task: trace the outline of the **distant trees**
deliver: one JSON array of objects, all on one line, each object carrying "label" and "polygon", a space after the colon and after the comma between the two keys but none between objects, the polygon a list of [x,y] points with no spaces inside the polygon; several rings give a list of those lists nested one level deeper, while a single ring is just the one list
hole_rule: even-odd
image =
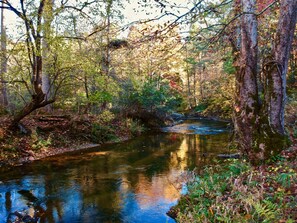
[{"label": "distant trees", "polygon": [[121,96],[118,103],[126,112],[135,114],[143,112],[149,112],[158,116],[164,116],[168,113],[183,106],[183,86],[185,74],[184,67],[183,43],[177,29],[168,30],[167,34],[162,34],[161,31],[164,27],[163,25],[154,23],[146,23],[148,24],[136,25],[131,27],[127,38],[128,46],[117,50],[112,58],[115,69],[118,76],[122,81],[121,88]]}]

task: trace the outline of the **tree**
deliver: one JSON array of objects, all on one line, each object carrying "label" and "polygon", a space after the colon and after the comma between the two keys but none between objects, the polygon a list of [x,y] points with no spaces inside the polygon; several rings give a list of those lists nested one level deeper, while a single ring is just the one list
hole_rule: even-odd
[{"label": "tree", "polygon": [[[42,49],[43,47],[42,53],[43,61],[44,61],[43,65],[42,76],[42,89],[45,94],[46,99],[48,100],[53,98],[53,89],[50,88],[54,87],[51,84],[51,73],[50,75],[51,66],[49,58],[50,54],[50,48],[51,32],[52,32],[51,28],[51,24],[54,18],[53,13],[54,0],[45,0],[44,5],[45,3],[43,16],[44,24],[42,27],[43,29],[43,34],[44,38],[42,40]],[[47,111],[52,111],[52,106],[48,105],[46,107]]]},{"label": "tree", "polygon": [[[86,15],[83,10],[94,4],[98,3],[95,1],[76,2],[75,5],[68,1],[59,1],[60,5],[53,9],[54,4],[53,0],[43,0],[26,2],[22,0],[17,3],[12,1],[0,0],[1,8],[12,11],[23,23],[27,53],[30,66],[29,70],[31,77],[31,81],[27,88],[30,91],[31,97],[30,101],[26,103],[22,109],[13,116],[11,127],[17,126],[20,121],[36,109],[49,105],[55,101],[55,95],[51,95],[51,91],[53,90],[54,81],[57,77],[50,81],[50,73],[54,64],[49,64],[49,58],[50,48],[49,44],[51,42],[51,23],[54,18],[52,17],[61,14],[61,17],[66,17],[65,12],[76,11],[78,15]],[[76,37],[72,36],[62,37],[61,38],[85,39],[87,37]],[[62,32],[67,33],[66,31],[67,27],[63,27]],[[61,35],[57,29],[56,35]]]},{"label": "tree", "polygon": [[54,102],[54,100],[48,100],[48,99],[42,89],[42,27],[42,17],[44,10],[45,0],[41,0],[39,3],[35,22],[27,13],[24,3],[24,1],[20,1],[21,10],[19,10],[12,5],[9,1],[1,1],[2,5],[1,9],[2,8],[10,10],[14,12],[17,16],[23,20],[25,27],[26,39],[26,43],[30,64],[31,66],[32,78],[31,82],[33,87],[32,90],[32,98],[30,102],[21,109],[13,118],[11,125],[11,127],[15,127],[22,119],[33,111],[37,109],[45,106]]},{"label": "tree", "polygon": [[[236,76],[236,92],[234,108],[234,113],[235,129],[237,136],[239,146],[242,152],[247,155],[252,162],[258,162],[263,160],[281,150],[286,146],[286,138],[284,126],[284,112],[286,97],[286,77],[288,66],[288,62],[296,25],[297,13],[297,0],[284,0],[280,2],[280,12],[277,30],[276,31],[274,44],[269,58],[265,58],[265,63],[263,69],[263,92],[259,91],[258,84],[260,81],[260,76],[257,68],[259,60],[258,55],[258,34],[256,4],[256,0],[246,0],[241,2],[242,9],[241,22],[241,44],[239,61],[237,61],[239,65]],[[264,95],[261,101],[261,93]]]},{"label": "tree", "polygon": [[[7,90],[4,76],[7,71],[7,67],[6,48],[6,35],[4,23],[4,10],[2,7],[1,12],[1,80],[0,78],[1,84],[1,98],[0,103],[5,109],[8,105],[8,101]],[[2,5],[3,7],[3,2]]]}]

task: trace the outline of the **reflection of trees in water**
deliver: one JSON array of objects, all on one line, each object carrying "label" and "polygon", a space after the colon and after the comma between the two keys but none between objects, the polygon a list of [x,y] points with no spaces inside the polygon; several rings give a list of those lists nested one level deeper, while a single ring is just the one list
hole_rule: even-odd
[{"label": "reflection of trees in water", "polygon": [[[55,198],[54,200],[46,199],[54,194],[61,194],[56,190],[51,189],[55,184],[54,177],[46,175],[42,177],[39,175],[24,177],[17,180],[10,184],[6,187],[5,198],[5,207],[7,216],[16,215],[15,212],[22,216],[22,212],[27,211],[30,209],[34,210],[35,213],[38,213],[37,216],[41,217],[40,221],[41,223],[46,222],[51,223],[56,221],[53,215],[55,209],[61,220],[63,215],[62,200]],[[20,207],[15,207],[15,205],[20,205]],[[1,211],[4,212],[4,210]]]},{"label": "reflection of trees in water", "polygon": [[[46,208],[45,213],[41,218],[40,222],[42,223],[45,222],[52,223],[56,222],[56,220],[54,216],[55,211],[56,211],[58,218],[59,222],[60,220],[61,222],[64,211],[63,213],[63,204],[61,199],[56,196],[55,197],[55,199],[46,199],[45,204]],[[60,180],[63,176],[63,174],[59,174],[57,177],[57,175],[52,173],[48,173],[48,174],[44,176],[44,196],[47,197],[51,197],[54,195],[62,194],[61,193],[61,187],[60,189],[54,180],[54,179],[58,179]],[[66,183],[65,187],[67,187],[67,182],[69,181],[64,178]]]},{"label": "reflection of trees in water", "polygon": [[196,168],[200,168],[206,165],[211,163],[218,153],[221,152],[226,151],[228,137],[224,134],[220,135],[199,135],[190,134],[186,135],[178,135],[183,141],[178,149],[171,153],[170,162],[172,167],[179,168],[183,170],[193,169]]},{"label": "reflection of trees in water", "polygon": [[5,193],[5,208],[7,213],[11,213],[12,203],[11,196],[11,192],[9,191]]},{"label": "reflection of trees in water", "polygon": [[81,213],[89,213],[83,216],[82,215],[82,220],[96,214],[101,213],[105,217],[110,217],[110,220],[118,218],[118,214],[120,211],[120,205],[121,201],[120,196],[118,190],[118,179],[113,177],[112,173],[115,169],[117,161],[113,159],[111,155],[107,154],[97,158],[90,164],[83,165],[79,166],[74,170],[73,175],[78,176],[75,178],[75,182],[79,187],[80,196],[82,201]]},{"label": "reflection of trees in water", "polygon": [[[163,137],[147,137],[145,141],[135,140],[129,147],[121,148],[126,145],[117,145],[111,153],[95,158],[91,164],[83,165],[77,167],[72,174],[79,176],[75,180],[76,184],[79,185],[82,200],[82,210],[86,210],[93,206],[100,213],[104,213],[108,216],[114,216],[113,219],[121,218],[118,215],[123,207],[123,193],[127,193],[127,190],[136,193],[142,193],[147,195],[147,197],[152,197],[151,203],[160,198],[164,194],[172,200],[172,196],[176,199],[177,190],[167,181],[169,180],[156,177],[156,174],[168,171],[170,170],[169,161],[171,151],[175,150],[180,145],[180,140],[172,141],[170,137]],[[137,202],[144,204],[144,199]],[[143,169],[137,167],[144,167]]]},{"label": "reflection of trees in water", "polygon": [[[159,134],[161,135],[147,136],[125,143],[109,146],[104,148],[111,151],[105,151],[86,153],[80,160],[78,156],[66,161],[62,158],[56,161],[54,166],[52,161],[36,167],[32,173],[38,178],[37,173],[43,168],[42,184],[39,180],[38,190],[33,191],[37,198],[44,197],[43,205],[45,206],[46,212],[40,221],[50,223],[60,221],[67,220],[70,214],[69,211],[75,211],[74,219],[82,222],[90,220],[90,218],[100,218],[93,221],[102,221],[102,219],[112,222],[120,221],[125,206],[131,199],[141,207],[145,207],[153,205],[161,198],[169,202],[178,198],[179,194],[176,187],[175,182],[182,170],[190,169],[202,166],[209,162],[213,157],[209,155],[224,147],[227,136],[207,136],[172,134]],[[5,195],[5,207],[7,212],[11,211],[13,204],[12,194],[8,191]],[[31,178],[33,182],[27,182],[27,185],[34,185],[38,180]],[[144,195],[128,197],[132,193]],[[19,183],[19,188],[25,186],[20,182],[16,181],[15,183]],[[71,197],[73,193],[76,197]]]}]

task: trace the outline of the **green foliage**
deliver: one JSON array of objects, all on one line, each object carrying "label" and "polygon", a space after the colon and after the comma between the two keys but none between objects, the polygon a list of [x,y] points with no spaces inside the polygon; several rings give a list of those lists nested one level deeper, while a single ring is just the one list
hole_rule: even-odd
[{"label": "green foliage", "polygon": [[143,82],[144,83],[135,80],[127,81],[126,85],[121,94],[121,99],[120,103],[121,103],[123,107],[131,108],[131,106],[141,108],[151,112],[157,112],[164,113],[171,112],[177,109],[182,105],[183,99],[181,95],[175,90],[170,87],[167,81],[162,82],[162,81],[155,79],[150,79]]},{"label": "green foliage", "polygon": [[140,92],[139,93],[138,102],[146,109],[150,111],[170,112],[171,111],[179,106],[181,102],[181,97],[171,90],[168,84],[169,83],[160,83],[159,84],[157,80],[148,80],[148,81],[144,83]]},{"label": "green foliage", "polygon": [[92,87],[95,89],[89,96],[89,101],[94,104],[110,103],[111,102],[115,99],[114,98],[118,96],[119,88],[117,83],[111,79],[107,79],[109,78],[102,76],[98,76],[100,77],[96,77],[95,81],[96,81],[95,85]]},{"label": "green foliage", "polygon": [[106,123],[110,122],[115,119],[115,115],[110,111],[108,110],[104,110],[102,113],[97,116],[97,117],[100,121],[101,122]]},{"label": "green foliage", "polygon": [[276,164],[265,169],[260,169],[254,168],[247,162],[240,160],[232,160],[223,165],[219,165],[205,168],[201,175],[188,185],[188,194],[181,198],[177,207],[180,211],[177,220],[180,222],[245,222],[253,223],[262,222],[278,222],[282,220],[284,222],[292,222],[292,217],[288,211],[295,207],[296,203],[295,199],[291,195],[294,190],[297,180],[296,168],[294,170],[294,162],[290,163],[280,161]]},{"label": "green foliage", "polygon": [[50,136],[48,139],[38,139],[40,140],[33,142],[35,143],[31,145],[32,147],[32,149],[37,150],[43,149],[43,150],[47,149],[52,143],[51,142]]},{"label": "green foliage", "polygon": [[129,130],[133,136],[137,136],[144,132],[146,129],[143,124],[140,124],[142,123],[138,120],[128,119],[126,120],[126,124]]},{"label": "green foliage", "polygon": [[117,137],[115,133],[115,129],[110,126],[102,125],[103,124],[94,123],[92,126],[91,134],[92,138],[92,141],[96,143],[103,143],[108,141],[112,141],[117,139]]},{"label": "green foliage", "polygon": [[232,51],[228,52],[224,59],[223,67],[223,71],[228,74],[235,74],[236,70],[234,66],[233,65],[234,60],[231,52]]},{"label": "green foliage", "polygon": [[198,112],[202,112],[206,110],[208,106],[208,104],[204,102],[201,103],[200,103],[195,107],[195,111]]},{"label": "green foliage", "polygon": [[296,173],[294,172],[283,172],[285,173],[281,173],[276,177],[276,181],[284,187],[289,187],[293,184],[291,183],[295,183],[294,180],[296,177]]},{"label": "green foliage", "polygon": [[279,212],[278,209],[278,205],[268,200],[263,200],[263,202],[256,202],[252,201],[253,206],[255,209],[255,215],[259,215],[254,218],[257,219],[260,221],[264,223],[268,223],[276,221],[278,217]]},{"label": "green foliage", "polygon": [[52,137],[50,134],[45,140],[43,137],[39,136],[37,131],[33,131],[31,135],[31,139],[32,141],[31,145],[32,149],[36,151],[41,150],[46,150],[52,143]]}]

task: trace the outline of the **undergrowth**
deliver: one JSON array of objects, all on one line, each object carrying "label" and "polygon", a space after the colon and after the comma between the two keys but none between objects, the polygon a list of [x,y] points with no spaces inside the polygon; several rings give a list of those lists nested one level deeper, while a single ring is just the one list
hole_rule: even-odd
[{"label": "undergrowth", "polygon": [[258,167],[253,167],[247,162],[243,160],[228,161],[228,163],[207,168],[188,185],[188,194],[182,197],[177,206],[173,208],[178,212],[176,220],[179,222],[198,222],[241,222],[256,223],[260,222],[267,223],[281,222],[286,223],[296,222],[297,218],[297,201],[296,197],[297,189],[297,182],[296,157],[292,160],[280,159],[273,165],[265,165]]}]

